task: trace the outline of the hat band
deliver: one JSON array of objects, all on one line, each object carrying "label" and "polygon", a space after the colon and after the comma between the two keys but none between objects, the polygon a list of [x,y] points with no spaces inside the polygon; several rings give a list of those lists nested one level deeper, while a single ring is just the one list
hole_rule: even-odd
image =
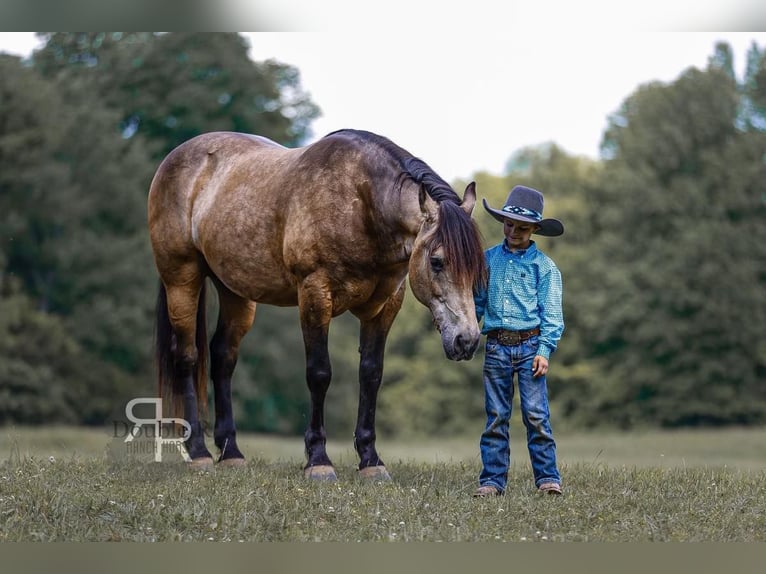
[{"label": "hat band", "polygon": [[502,208],[502,212],[510,213],[527,217],[535,219],[537,221],[542,221],[542,214],[538,212],[524,207],[518,206],[507,205]]}]

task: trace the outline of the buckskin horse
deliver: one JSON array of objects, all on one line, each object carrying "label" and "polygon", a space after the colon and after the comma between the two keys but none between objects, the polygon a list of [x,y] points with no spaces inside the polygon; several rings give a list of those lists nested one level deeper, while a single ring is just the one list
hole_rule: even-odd
[{"label": "buckskin horse", "polygon": [[363,478],[386,480],[391,478],[376,450],[375,414],[388,333],[404,299],[406,276],[416,298],[431,311],[447,358],[460,361],[472,358],[480,337],[473,302],[473,286],[487,280],[481,239],[471,215],[476,200],[475,183],[469,183],[462,199],[428,165],[386,138],[369,132],[345,129],[333,132],[305,147],[287,148],[261,136],[217,131],[196,136],[172,150],[161,163],[153,179],[148,199],[148,224],[155,262],[161,280],[157,308],[156,343],[160,395],[179,409],[192,428],[185,443],[193,467],[208,467],[214,463],[205,443],[203,424],[207,415],[207,341],[204,318],[206,277],[210,279],[219,296],[219,318],[209,347],[215,411],[214,438],[220,465],[244,465],[244,457],[237,445],[231,398],[231,382],[241,340],[253,323],[257,303],[299,307],[312,412],[305,432],[306,478],[335,481],[336,474],[326,450],[323,404],[332,378],[327,336],[331,319],[349,310],[360,322],[359,404],[353,445],[359,457],[359,473]]}]

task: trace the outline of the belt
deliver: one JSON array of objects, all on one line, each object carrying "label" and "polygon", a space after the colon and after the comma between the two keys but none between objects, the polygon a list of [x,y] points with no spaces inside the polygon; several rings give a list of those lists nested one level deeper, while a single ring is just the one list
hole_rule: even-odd
[{"label": "belt", "polygon": [[540,334],[540,328],[534,328],[534,329],[523,331],[515,331],[500,329],[492,330],[487,333],[487,338],[496,340],[499,343],[503,345],[517,345],[524,341]]}]

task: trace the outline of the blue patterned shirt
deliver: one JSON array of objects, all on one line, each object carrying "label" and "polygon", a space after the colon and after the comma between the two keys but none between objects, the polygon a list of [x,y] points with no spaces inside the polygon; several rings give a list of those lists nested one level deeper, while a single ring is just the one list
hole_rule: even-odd
[{"label": "blue patterned shirt", "polygon": [[539,326],[540,330],[538,355],[548,358],[555,349],[564,329],[562,302],[563,291],[561,273],[553,261],[538,249],[533,240],[526,250],[511,252],[504,242],[485,251],[489,276],[487,288],[473,294],[478,322],[484,321],[482,329],[483,334],[495,329],[517,330],[529,330]]}]

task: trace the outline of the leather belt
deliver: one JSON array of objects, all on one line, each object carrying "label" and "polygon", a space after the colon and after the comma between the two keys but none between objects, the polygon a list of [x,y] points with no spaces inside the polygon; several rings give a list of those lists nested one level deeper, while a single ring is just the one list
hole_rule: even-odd
[{"label": "leather belt", "polygon": [[518,345],[520,343],[540,334],[540,328],[534,328],[534,329],[523,331],[515,331],[500,329],[489,331],[487,334],[488,339],[493,339],[503,345]]}]

